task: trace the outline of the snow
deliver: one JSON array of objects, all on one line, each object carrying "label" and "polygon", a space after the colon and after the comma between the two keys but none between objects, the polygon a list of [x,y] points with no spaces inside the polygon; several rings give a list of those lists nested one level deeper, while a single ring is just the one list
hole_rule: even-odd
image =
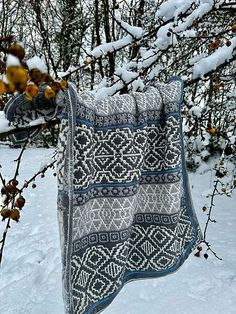
[{"label": "snow", "polygon": [[120,18],[116,17],[115,18],[115,19],[122,28],[127,31],[130,35],[136,39],[141,39],[142,35],[143,35],[143,31],[141,27],[132,26],[129,24],[121,20]]},{"label": "snow", "polygon": [[183,31],[182,34],[180,32],[180,36],[185,37],[190,37],[188,38],[192,37],[196,37],[197,35],[197,31],[193,30],[185,30],[187,31]]},{"label": "snow", "polygon": [[120,81],[119,81],[108,87],[102,87],[97,89],[95,96],[95,100],[99,102],[100,101],[104,100],[107,96],[111,96],[115,94],[118,91],[123,88],[123,83]]},{"label": "snow", "polygon": [[30,71],[31,70],[35,68],[37,69],[42,73],[47,73],[47,68],[45,64],[40,57],[36,56],[35,56],[31,58],[26,61],[27,65]]},{"label": "snow", "polygon": [[11,54],[8,54],[7,57],[6,65],[7,67],[14,66],[19,66],[21,65],[19,59],[15,56]]},{"label": "snow", "polygon": [[230,140],[230,142],[232,145],[236,143],[236,136],[231,136],[229,140]]},{"label": "snow", "polygon": [[119,67],[121,68],[117,68],[114,74],[114,76],[118,76],[123,81],[126,83],[128,83],[133,80],[139,76],[140,75],[136,72],[127,71],[126,69]]},{"label": "snow", "polygon": [[149,80],[152,80],[159,75],[160,71],[163,70],[163,66],[157,65],[149,72],[148,77]]},{"label": "snow", "polygon": [[[204,16],[205,15],[212,9],[214,5],[214,1],[212,0],[200,0],[199,6],[190,14],[188,15],[186,19],[175,28],[175,31],[184,31],[193,24],[193,20],[197,20]],[[197,1],[193,1],[191,2],[195,2]]]},{"label": "snow", "polygon": [[141,58],[138,62],[138,69],[143,69],[148,67],[152,64],[158,59],[158,55],[156,50],[152,49],[151,49],[147,50],[147,51],[143,53],[142,60]]},{"label": "snow", "polygon": [[144,90],[146,86],[142,79],[140,78],[138,78],[131,83],[132,89],[134,91],[142,91]]},{"label": "snow", "polygon": [[63,71],[57,72],[57,76],[61,78],[62,78],[69,75],[70,73],[75,71],[80,68],[75,66],[71,66],[65,71]]},{"label": "snow", "polygon": [[[173,28],[175,32],[187,31],[185,30],[192,25],[193,20],[196,20],[202,17],[210,11],[213,7],[215,5],[213,0],[179,0],[175,1],[171,0],[168,0],[163,3],[160,6],[156,14],[156,18],[161,18],[165,21],[171,20],[173,18],[177,21],[178,18],[181,13],[183,13],[187,12],[189,8],[193,5],[198,4],[197,8],[195,8],[184,20],[183,18],[183,22],[179,22],[177,26]],[[193,35],[190,32],[189,35]],[[219,6],[219,3],[216,5]],[[188,35],[187,32],[186,35]]]},{"label": "snow", "polygon": [[[14,129],[16,127],[12,126],[9,126],[9,121],[7,120],[3,111],[0,111],[0,133],[8,132],[9,131]],[[34,126],[39,125],[45,123],[45,121],[44,117],[41,117],[32,121],[28,124],[30,126]],[[24,125],[24,127],[27,126],[27,125]]]},{"label": "snow", "polygon": [[96,47],[90,52],[87,54],[97,58],[102,57],[103,55],[116,50],[119,50],[129,45],[133,41],[133,37],[131,35],[127,35],[121,39],[109,43],[105,43],[100,45]]},{"label": "snow", "polygon": [[200,54],[195,56],[189,59],[189,64],[192,65],[193,65],[197,62],[198,62],[203,58],[207,57],[209,55],[206,53],[202,53]]},{"label": "snow", "polygon": [[110,52],[115,52],[113,51],[119,50],[127,46],[131,43],[133,42],[133,40],[141,39],[143,32],[142,28],[129,25],[129,24],[116,17],[115,18],[122,28],[126,30],[129,34],[120,39],[119,40],[107,43],[104,43],[96,47],[91,51],[86,53],[89,56],[93,56],[91,57],[99,58],[106,54]]},{"label": "snow", "polygon": [[9,121],[7,120],[3,111],[0,111],[0,133],[8,132],[9,131],[13,129],[15,128],[13,126],[9,126]]},{"label": "snow", "polygon": [[[236,250],[236,235],[235,231],[236,219],[235,205],[236,201],[235,193],[232,198],[224,196],[216,198],[213,218],[217,220],[217,224],[211,224],[208,237],[214,249],[224,261],[220,261],[209,254],[209,259],[197,258],[192,254],[178,271],[168,276],[157,279],[142,280],[133,282],[126,285],[108,308],[102,313],[107,314],[154,314],[158,313],[167,314],[173,313],[178,314],[236,314]],[[56,203],[56,179],[50,169],[44,178],[36,179],[37,189],[28,188],[25,194],[26,204],[23,210],[20,223],[13,223],[8,235],[4,255],[4,259],[0,271],[0,297],[2,301],[0,305],[0,314],[65,314],[61,294],[61,268]],[[190,174],[190,183],[193,199],[198,217],[203,227],[207,216],[201,208],[209,203],[203,194],[212,190],[212,181],[214,177],[209,165],[204,163],[196,173]],[[21,169],[20,183],[29,178],[38,170],[42,161],[50,157],[55,150],[49,149],[38,149],[32,148],[26,150]],[[15,165],[14,161],[21,150],[8,148],[1,146],[0,161],[2,173],[10,179]],[[1,234],[5,223],[0,222]]]},{"label": "snow", "polygon": [[229,97],[236,97],[236,90],[234,90],[232,91],[227,93],[226,96]]},{"label": "snow", "polygon": [[40,118],[34,120],[29,123],[30,126],[34,126],[43,124],[44,122],[45,124],[45,120],[44,117],[40,117]]},{"label": "snow", "polygon": [[201,77],[205,74],[210,72],[210,71],[214,70],[219,66],[225,62],[230,60],[233,56],[233,52],[236,47],[236,36],[231,39],[231,45],[228,47],[225,45],[219,48],[209,56],[203,58],[194,64],[192,72],[193,72],[193,78]]},{"label": "snow", "polygon": [[173,28],[173,23],[169,23],[161,27],[160,28],[157,33],[157,38],[154,44],[157,49],[161,50],[165,50],[171,44],[176,45],[177,42],[176,35],[167,36],[169,35],[167,35],[169,31]]},{"label": "snow", "polygon": [[189,114],[192,116],[196,116],[194,117],[200,118],[202,114],[202,108],[198,106],[194,106],[189,110]]},{"label": "snow", "polygon": [[172,18],[172,17],[176,17],[181,13],[186,12],[187,10],[191,5],[191,4],[196,1],[190,0],[180,0],[172,1],[174,0],[170,0],[166,1],[160,5],[159,9],[156,14],[157,17],[164,17],[164,20],[168,20]]},{"label": "snow", "polygon": [[206,158],[206,157],[210,156],[210,154],[208,150],[202,150],[200,154],[202,158]]}]

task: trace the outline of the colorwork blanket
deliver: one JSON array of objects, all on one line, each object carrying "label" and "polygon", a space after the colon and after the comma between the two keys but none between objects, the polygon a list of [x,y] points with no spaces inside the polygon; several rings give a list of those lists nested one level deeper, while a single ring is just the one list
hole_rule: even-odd
[{"label": "colorwork blanket", "polygon": [[[192,203],[186,171],[181,121],[182,81],[173,77],[168,83],[159,83],[152,87],[147,87],[146,91],[108,97],[98,103],[91,92],[78,93],[72,84],[57,100],[57,106],[53,104],[61,118],[60,132],[58,148],[58,215],[62,254],[64,298],[67,314],[90,314],[99,313],[112,302],[125,283],[134,280],[164,276],[177,270],[187,258],[191,252],[202,240],[202,236]],[[6,116],[15,122],[23,112],[17,104],[27,101],[21,96],[17,101],[13,99],[6,108]],[[27,113],[29,119],[33,111],[35,119],[43,114],[50,116],[50,109],[37,111],[35,103]]]}]

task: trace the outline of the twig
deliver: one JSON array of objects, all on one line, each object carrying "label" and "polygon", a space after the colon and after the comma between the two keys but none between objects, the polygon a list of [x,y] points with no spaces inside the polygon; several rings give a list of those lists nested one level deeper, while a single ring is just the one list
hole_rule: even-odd
[{"label": "twig", "polygon": [[211,195],[211,199],[209,211],[207,215],[208,216],[207,219],[204,230],[203,234],[204,240],[205,242],[206,240],[206,233],[208,228],[209,222],[213,221],[212,220],[211,218],[212,210],[215,205],[214,204],[214,198],[216,194],[218,185],[220,181],[218,180],[213,181],[215,182],[213,189],[213,191]]},{"label": "twig", "polygon": [[14,160],[18,163],[17,164],[14,177],[13,180],[17,180],[16,179],[19,174],[19,169],[21,161],[22,156],[25,150],[29,140],[29,137],[28,137],[25,142],[21,150],[20,154],[16,160]]},{"label": "twig", "polygon": [[30,178],[31,179],[25,180],[25,184],[26,183],[21,189],[20,188],[18,193],[21,194],[26,187],[27,189],[27,185],[34,181],[35,181],[36,177],[38,177],[40,175],[45,174],[45,173],[48,169],[53,167],[57,160],[55,160],[49,164],[43,168],[43,169],[39,171]]},{"label": "twig", "polygon": [[[17,190],[16,194],[14,195],[12,201],[11,199],[12,205],[12,207],[13,209],[15,197],[18,195],[21,195],[24,189],[28,187],[28,184],[34,181],[35,181],[36,177],[45,173],[48,169],[53,167],[56,162],[56,158],[54,161],[44,167],[43,169],[39,171],[30,178],[31,179],[25,180],[25,183],[22,188]],[[7,224],[5,229],[3,233],[2,239],[0,241],[1,245],[0,252],[0,267],[1,265],[3,255],[3,251],[6,241],[7,234],[9,227],[10,229],[10,224],[11,218],[9,217],[7,221]],[[25,150],[28,139],[27,140],[22,149],[19,156],[16,160],[17,161],[17,165],[14,177],[14,179],[16,178],[18,174],[19,168],[22,158],[23,153]],[[53,154],[55,155],[51,158],[54,158],[56,154]]]},{"label": "twig", "polygon": [[[7,221],[7,224],[5,230],[4,229],[2,240],[0,241],[1,245],[0,252],[0,267],[1,265],[3,254],[4,247],[6,242],[6,238],[8,230],[10,227],[10,222],[11,218],[9,217]],[[16,179],[19,174],[19,169],[23,154],[26,148],[29,139],[28,137],[24,144],[18,157],[16,160],[17,164],[15,172],[13,179],[13,180],[17,180]],[[11,200],[11,208],[12,210],[14,206],[15,198],[16,194],[13,194],[13,196]]]}]

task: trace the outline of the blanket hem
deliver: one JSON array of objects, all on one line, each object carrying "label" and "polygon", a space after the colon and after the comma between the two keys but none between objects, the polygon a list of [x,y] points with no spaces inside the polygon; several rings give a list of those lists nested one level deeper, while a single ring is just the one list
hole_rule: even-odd
[{"label": "blanket hem", "polygon": [[180,119],[181,157],[181,169],[183,181],[183,187],[186,198],[186,206],[191,222],[194,235],[193,239],[177,259],[175,264],[168,268],[162,270],[156,271],[129,271],[125,272],[122,284],[114,293],[107,297],[91,305],[85,310],[84,314],[93,314],[100,313],[108,306],[109,306],[124,286],[126,284],[132,281],[144,279],[154,279],[163,276],[171,274],[176,271],[180,268],[191,253],[202,241],[202,235],[201,231],[198,227],[198,225],[190,193],[190,190],[188,176],[186,168],[185,156],[183,136],[181,115],[181,111],[183,96],[183,81],[178,77],[173,76],[167,81],[169,82],[175,80],[181,81],[181,95],[178,104],[178,112]]}]

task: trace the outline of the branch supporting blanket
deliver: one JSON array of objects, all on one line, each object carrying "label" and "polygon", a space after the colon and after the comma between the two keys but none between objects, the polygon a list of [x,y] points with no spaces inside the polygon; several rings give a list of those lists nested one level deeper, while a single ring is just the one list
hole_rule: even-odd
[{"label": "branch supporting blanket", "polygon": [[[202,240],[202,235],[192,204],[185,162],[181,120],[182,82],[179,78],[172,78],[166,83],[159,83],[152,87],[147,87],[146,91],[108,97],[103,102],[96,102],[93,93],[89,92],[79,94],[71,83],[65,93],[58,98],[57,106],[62,107],[60,133],[58,147],[58,216],[62,255],[63,277],[63,292],[66,314],[90,314],[99,313],[112,302],[125,283],[134,280],[164,276],[177,270],[187,258],[191,252]],[[8,106],[8,111],[11,106],[11,101]],[[17,120],[17,113],[13,118]]]}]

